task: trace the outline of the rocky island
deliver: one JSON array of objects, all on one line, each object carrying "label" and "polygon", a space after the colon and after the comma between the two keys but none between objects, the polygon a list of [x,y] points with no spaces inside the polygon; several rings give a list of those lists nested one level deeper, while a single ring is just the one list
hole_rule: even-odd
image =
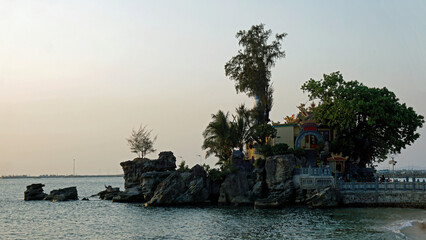
[{"label": "rocky island", "polygon": [[124,172],[124,191],[107,186],[105,190],[98,194],[101,199],[110,200],[117,202],[134,202],[145,203],[145,206],[159,206],[205,204],[253,205],[257,208],[280,207],[290,203],[294,203],[296,199],[303,203],[308,199],[308,195],[296,187],[293,181],[293,171],[304,160],[291,154],[270,157],[266,160],[264,168],[255,168],[251,162],[243,160],[243,154],[239,151],[234,151],[232,157],[233,171],[221,179],[213,179],[205,169],[198,164],[187,171],[176,171],[176,159],[172,152],[161,152],[156,160],[138,158],[120,163]]}]

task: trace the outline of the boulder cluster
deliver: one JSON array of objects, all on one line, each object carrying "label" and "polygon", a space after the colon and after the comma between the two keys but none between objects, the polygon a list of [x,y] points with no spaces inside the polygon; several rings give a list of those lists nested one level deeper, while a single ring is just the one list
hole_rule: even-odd
[{"label": "boulder cluster", "polygon": [[24,193],[24,200],[26,201],[41,200],[46,200],[54,202],[59,201],[78,200],[78,196],[77,189],[76,187],[70,187],[62,189],[53,190],[48,194],[44,193],[43,187],[46,185],[39,183],[35,184],[32,184],[26,187],[26,191]]},{"label": "boulder cluster", "polygon": [[176,159],[172,152],[161,152],[156,160],[143,159],[139,158],[121,163],[124,172],[125,190],[120,192],[118,188],[108,187],[97,195],[102,199],[118,202],[136,202],[145,203],[145,206],[165,206],[176,205],[209,204],[213,203],[237,205],[253,205],[257,208],[281,207],[290,203],[294,203],[296,199],[304,204],[315,192],[309,193],[298,191],[293,182],[293,173],[295,168],[304,161],[292,154],[269,157],[263,167],[254,168],[252,162],[242,160],[244,156],[240,151],[234,151],[232,158],[232,170],[223,178],[219,179],[211,177],[201,165],[196,165],[188,171],[176,171]]}]

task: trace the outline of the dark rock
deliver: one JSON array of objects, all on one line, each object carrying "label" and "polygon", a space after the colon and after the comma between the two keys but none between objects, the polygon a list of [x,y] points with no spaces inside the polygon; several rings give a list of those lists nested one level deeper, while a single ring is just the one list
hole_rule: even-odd
[{"label": "dark rock", "polygon": [[154,192],[159,183],[160,183],[169,176],[172,172],[173,171],[169,171],[161,172],[153,171],[151,172],[147,172],[142,174],[141,178],[141,182],[140,191],[142,193],[144,202],[145,201],[149,201],[152,197],[154,194]]},{"label": "dark rock", "polygon": [[[185,184],[185,192],[176,198],[176,203],[181,204],[200,203],[204,203],[209,202],[209,198],[210,194],[209,192],[210,186],[210,182],[207,178],[207,174],[205,170],[201,166],[197,164],[190,170],[189,175],[183,177]],[[182,173],[181,175],[187,175]]]},{"label": "dark rock", "polygon": [[342,197],[339,190],[333,187],[328,187],[322,190],[323,191],[318,192],[308,199],[307,202],[308,206],[312,208],[323,208],[336,207],[340,205],[342,201]]},{"label": "dark rock", "polygon": [[227,176],[222,184],[220,188],[220,193],[218,201],[220,203],[229,203],[238,205],[239,204],[246,204],[253,203],[253,198],[251,190],[250,192],[251,185],[250,187],[249,182],[253,182],[252,179],[252,173],[238,172],[237,173],[233,173]]},{"label": "dark rock", "polygon": [[136,159],[120,163],[123,169],[124,173],[125,185],[125,189],[132,188],[141,184],[141,177],[143,173],[155,171],[158,172],[167,171],[171,171],[176,169],[176,159],[172,152],[160,152],[158,160],[152,160],[145,158],[136,158]]},{"label": "dark rock", "polygon": [[48,196],[46,196],[44,200],[49,200],[54,202],[57,201],[77,200],[78,200],[77,188],[75,187],[68,187],[68,188],[53,190],[52,190]]},{"label": "dark rock", "polygon": [[32,184],[26,187],[26,191],[24,193],[24,199],[25,201],[38,200],[43,200],[47,195],[48,194],[44,193],[43,187],[46,185],[39,183],[37,184]]},{"label": "dark rock", "polygon": [[257,199],[256,198],[255,204],[255,208],[276,208],[284,206],[285,204],[292,203],[294,200],[294,185],[292,180],[288,180],[284,182],[277,185],[274,185],[274,188],[270,190],[270,192],[267,198]]},{"label": "dark rock", "polygon": [[293,172],[298,163],[297,160],[293,154],[287,154],[285,155],[280,155],[268,157],[265,164],[266,178],[266,182],[269,189],[273,189],[275,185],[278,185],[293,177]]},{"label": "dark rock", "polygon": [[268,208],[277,208],[282,207],[282,201],[280,201],[280,199],[273,197],[267,197],[269,198],[257,199],[254,203],[254,207],[255,209]]},{"label": "dark rock", "polygon": [[133,160],[119,163],[123,167],[125,184],[124,185],[124,192],[120,192],[115,196],[113,197],[113,201],[120,202],[145,202],[151,199],[158,184],[168,177],[176,168],[176,159],[172,152],[161,152],[158,159],[152,160],[145,158],[137,158]]},{"label": "dark rock", "polygon": [[113,198],[113,197],[117,196],[120,191],[118,187],[114,188],[110,186],[105,186],[105,190],[98,193],[99,198],[103,200],[112,200]]},{"label": "dark rock", "polygon": [[232,154],[231,160],[232,166],[236,168],[240,171],[245,172],[252,172],[253,170],[253,166],[251,162],[249,161],[244,161],[244,155],[241,151],[237,150],[234,150]]},{"label": "dark rock", "polygon": [[135,186],[131,188],[127,188],[124,192],[121,191],[116,194],[112,199],[113,202],[144,202],[144,196],[139,186]]},{"label": "dark rock", "polygon": [[183,179],[180,173],[176,171],[170,175],[162,182],[158,185],[154,193],[154,195],[149,202],[144,205],[147,206],[164,206],[170,205],[176,203],[176,198],[181,195],[185,188],[185,184]]},{"label": "dark rock", "polygon": [[90,200],[86,197],[82,198],[82,201],[88,201]]}]

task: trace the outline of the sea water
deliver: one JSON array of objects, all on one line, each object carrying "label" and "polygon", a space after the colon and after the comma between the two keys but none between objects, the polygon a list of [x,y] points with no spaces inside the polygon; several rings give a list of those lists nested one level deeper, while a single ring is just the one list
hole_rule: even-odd
[{"label": "sea water", "polygon": [[141,204],[119,203],[97,200],[96,196],[87,201],[50,202],[44,201],[23,201],[26,186],[36,182],[46,184],[44,188],[47,193],[54,189],[76,186],[80,197],[87,197],[104,189],[105,184],[122,188],[124,183],[122,177],[85,177],[83,178],[40,178],[0,179],[0,239],[316,239],[405,239],[409,238],[426,239],[423,230],[410,230],[426,219],[426,211],[418,209],[382,208],[347,208],[323,210],[314,210],[303,207],[287,207],[280,209],[254,209],[250,207],[152,207],[146,208]]}]

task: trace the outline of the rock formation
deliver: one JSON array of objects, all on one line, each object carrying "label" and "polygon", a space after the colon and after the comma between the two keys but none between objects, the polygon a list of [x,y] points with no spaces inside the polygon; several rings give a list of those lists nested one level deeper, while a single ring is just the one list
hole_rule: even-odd
[{"label": "rock formation", "polygon": [[292,154],[268,157],[264,167],[254,169],[251,162],[243,160],[244,155],[239,151],[234,151],[231,160],[231,169],[229,173],[222,181],[218,180],[213,181],[202,167],[198,165],[194,166],[190,171],[182,172],[176,171],[176,160],[172,152],[161,152],[157,160],[137,159],[120,163],[124,170],[125,190],[116,194],[112,199],[118,202],[145,202],[147,206],[158,206],[215,203],[236,205],[241,204],[253,204],[257,207],[280,207],[295,200],[295,191],[292,179],[294,169],[301,161]]},{"label": "rock formation", "polygon": [[38,200],[43,200],[47,195],[48,194],[44,193],[43,187],[46,185],[39,183],[37,184],[32,184],[26,187],[26,191],[24,193],[24,199],[25,201]]},{"label": "rock formation", "polygon": [[335,207],[339,206],[342,200],[341,194],[340,194],[339,190],[333,187],[328,187],[316,193],[311,197],[307,200],[307,202],[308,206],[312,208],[322,208]]},{"label": "rock formation", "polygon": [[120,202],[145,202],[150,200],[154,194],[157,185],[169,176],[176,168],[176,159],[172,152],[161,152],[158,159],[154,160],[137,158],[136,159],[120,163],[124,172],[125,188],[124,192],[119,192],[117,196],[113,197],[113,201]]},{"label": "rock formation", "polygon": [[119,188],[118,187],[114,188],[110,186],[105,186],[105,190],[100,192],[94,196],[98,195],[100,199],[105,200],[112,200],[113,198],[113,197],[117,196],[119,192]]},{"label": "rock formation", "polygon": [[175,199],[184,191],[185,185],[184,181],[180,173],[176,171],[170,175],[163,181],[158,185],[151,200],[147,203],[146,202],[146,206],[153,206],[170,205],[174,203],[175,203]]},{"label": "rock formation", "polygon": [[[280,155],[269,157],[267,158],[264,169],[265,173],[265,182],[258,181],[255,189],[262,189],[262,184],[266,184],[268,194],[266,198],[258,198],[255,202],[255,208],[274,208],[283,206],[285,204],[294,202],[295,192],[294,185],[292,179],[294,170],[297,165],[300,164],[300,160],[296,158],[293,154],[287,154],[285,155]],[[259,190],[255,191],[259,193]]]},{"label": "rock formation", "polygon": [[50,194],[45,197],[44,200],[47,200],[55,202],[56,201],[63,201],[74,200],[78,200],[77,188],[75,187],[68,187],[68,188],[53,190],[50,193]]}]

